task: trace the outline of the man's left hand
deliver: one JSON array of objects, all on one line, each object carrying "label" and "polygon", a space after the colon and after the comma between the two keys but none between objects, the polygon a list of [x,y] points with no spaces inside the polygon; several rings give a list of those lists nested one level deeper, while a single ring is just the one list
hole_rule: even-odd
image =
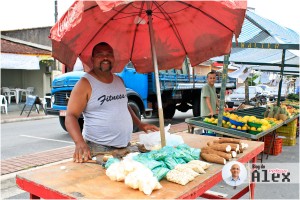
[{"label": "man's left hand", "polygon": [[157,126],[150,124],[143,123],[141,122],[138,127],[139,127],[139,129],[147,133],[149,131],[153,131],[151,132],[158,131],[159,131],[159,128]]}]

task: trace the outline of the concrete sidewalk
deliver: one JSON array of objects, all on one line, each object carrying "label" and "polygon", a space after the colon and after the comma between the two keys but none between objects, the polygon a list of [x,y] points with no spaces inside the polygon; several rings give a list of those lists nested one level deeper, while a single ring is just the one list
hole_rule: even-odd
[{"label": "concrete sidewalk", "polygon": [[8,110],[7,114],[3,112],[1,112],[1,124],[6,123],[22,121],[34,120],[51,118],[52,117],[58,117],[56,116],[50,115],[46,115],[46,114],[40,106],[39,110],[39,114],[35,109],[35,107],[34,106],[30,113],[28,112],[30,111],[30,107],[28,106],[26,106],[21,116],[21,113],[24,106],[24,103],[18,103],[20,104],[12,103],[8,105]]}]

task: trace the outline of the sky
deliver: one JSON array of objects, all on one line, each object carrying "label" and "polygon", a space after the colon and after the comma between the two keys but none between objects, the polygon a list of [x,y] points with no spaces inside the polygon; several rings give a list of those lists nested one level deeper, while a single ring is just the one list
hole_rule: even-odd
[{"label": "sky", "polygon": [[[29,28],[43,27],[48,26],[53,26],[55,21],[54,14],[54,0],[1,0],[0,7],[0,28],[2,31],[7,30],[11,30]],[[257,14],[261,16],[271,20],[280,25],[284,26],[293,30],[300,33],[300,27],[299,0],[248,0],[248,7],[254,7]],[[75,0],[57,0],[58,4],[58,19],[62,16],[72,4]]]}]

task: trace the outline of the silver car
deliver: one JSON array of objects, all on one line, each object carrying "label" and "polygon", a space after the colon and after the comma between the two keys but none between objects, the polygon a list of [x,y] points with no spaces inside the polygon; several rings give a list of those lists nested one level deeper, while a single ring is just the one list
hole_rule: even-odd
[{"label": "silver car", "polygon": [[[229,102],[233,102],[235,106],[239,106],[241,103],[245,102],[245,88],[246,87],[242,86],[233,91],[233,93],[228,96],[227,95],[226,101]],[[249,86],[249,100],[256,96],[258,94],[264,94],[263,89],[261,87],[257,86]]]}]

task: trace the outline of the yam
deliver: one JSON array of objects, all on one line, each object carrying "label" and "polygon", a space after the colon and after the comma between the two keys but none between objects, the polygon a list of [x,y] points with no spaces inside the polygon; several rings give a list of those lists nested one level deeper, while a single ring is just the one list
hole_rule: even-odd
[{"label": "yam", "polygon": [[207,141],[207,146],[210,146],[215,144],[214,141],[209,141],[208,143]]},{"label": "yam", "polygon": [[226,160],[223,158],[215,154],[201,153],[201,158],[206,161],[214,163],[221,164],[225,165],[226,164]]},{"label": "yam", "polygon": [[228,138],[221,138],[217,141],[220,143],[233,143],[238,144],[242,141],[240,139]]},{"label": "yam", "polygon": [[234,158],[237,156],[237,152],[233,151],[231,151],[231,155],[233,159]]},{"label": "yam", "polygon": [[211,148],[218,151],[229,152],[231,151],[231,146],[226,144],[216,144],[209,146]]},{"label": "yam", "polygon": [[223,144],[230,145],[231,149],[231,151],[238,151],[239,149],[239,144],[227,143],[221,143]]},{"label": "yam", "polygon": [[205,153],[214,154],[215,154],[221,157],[226,159],[227,161],[231,159],[232,158],[231,154],[220,151],[217,151],[208,147],[205,147],[201,149],[201,152]]},{"label": "yam", "polygon": [[243,153],[243,150],[242,143],[239,143],[239,153]]}]

